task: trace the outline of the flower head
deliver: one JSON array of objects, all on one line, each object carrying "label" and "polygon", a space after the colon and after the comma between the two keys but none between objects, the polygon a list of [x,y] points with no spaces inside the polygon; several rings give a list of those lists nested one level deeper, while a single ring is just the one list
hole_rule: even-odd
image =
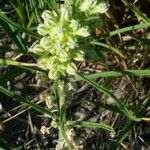
[{"label": "flower head", "polygon": [[[82,46],[82,44],[85,44],[84,39],[88,40],[90,36],[90,27],[84,19],[87,19],[88,16],[91,15],[98,13],[104,13],[108,8],[107,3],[105,0],[101,0],[99,3],[98,0],[78,0],[75,5],[73,5],[71,1],[70,0],[66,0],[64,5],[60,5],[60,13],[59,15],[54,11],[45,10],[42,14],[43,23],[40,23],[37,28],[38,33],[42,36],[41,40],[36,43],[35,45],[30,48],[30,51],[38,55],[39,57],[38,61],[37,62],[39,66],[40,67],[47,70],[48,72],[48,78],[51,79],[55,80],[61,77],[62,76],[71,75],[69,76],[74,76],[77,72],[76,60],[77,61],[83,61],[84,59],[85,53],[83,49],[82,48],[87,46]],[[74,13],[74,6],[78,8],[75,10],[78,10],[80,15],[79,16],[75,14]],[[40,79],[39,82],[40,83],[45,80]]]},{"label": "flower head", "polygon": [[86,0],[83,0],[81,3],[80,8],[79,6],[79,10],[82,12],[85,12],[90,15],[92,15],[98,13],[105,13],[108,9],[108,2],[106,0],[102,0],[99,2],[96,0],[88,0],[90,1]]}]

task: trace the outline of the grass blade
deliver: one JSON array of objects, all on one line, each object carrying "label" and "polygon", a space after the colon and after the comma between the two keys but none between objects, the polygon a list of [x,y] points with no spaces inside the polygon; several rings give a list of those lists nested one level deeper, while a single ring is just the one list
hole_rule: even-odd
[{"label": "grass blade", "polygon": [[[88,75],[84,75],[86,78],[91,79],[95,79],[101,77],[116,77],[126,75],[142,76],[150,76],[150,70],[148,69],[144,69],[146,70],[123,70],[113,71],[99,72],[92,74]],[[81,78],[78,74],[75,79],[77,81],[78,81],[82,80],[82,76]]]},{"label": "grass blade", "polygon": [[80,121],[76,120],[78,121],[67,121],[67,125],[79,126],[91,128],[101,128],[111,132],[115,132],[113,128],[108,125],[104,123],[97,123],[84,121]]},{"label": "grass blade", "polygon": [[83,80],[85,81],[94,87],[98,90],[105,94],[106,95],[112,98],[116,103],[116,105],[121,112],[130,119],[136,121],[141,121],[141,118],[137,118],[131,110],[127,110],[129,109],[125,106],[125,104],[121,102],[121,101],[117,99],[115,95],[114,95],[106,89],[95,82],[83,76],[78,74],[82,79]]},{"label": "grass blade", "polygon": [[41,113],[44,113],[48,115],[52,118],[57,119],[57,116],[53,113],[46,109],[42,107],[37,105],[38,104],[34,104],[31,100],[28,100],[23,97],[19,96],[13,92],[12,92],[1,86],[0,87],[0,92],[1,92],[8,96],[13,98],[18,101],[22,102],[27,105],[31,107]]},{"label": "grass blade", "polygon": [[123,3],[130,9],[134,12],[136,16],[145,22],[150,22],[150,19],[149,19],[141,12],[140,11],[136,6],[126,0],[122,0]]},{"label": "grass blade", "polygon": [[29,0],[29,3],[31,8],[31,12],[32,12],[34,17],[35,23],[38,23],[40,19],[38,13],[38,9],[37,11],[38,7],[36,5],[34,0]]},{"label": "grass blade", "polygon": [[132,37],[132,39],[136,40],[136,41],[141,43],[142,44],[146,45],[150,47],[150,39],[142,38],[138,36],[132,34],[128,34],[128,36]]},{"label": "grass blade", "polygon": [[26,66],[33,67],[37,67],[37,64],[25,63],[20,62],[12,60],[5,59],[1,59],[0,57],[0,65],[7,65],[20,66]]},{"label": "grass blade", "polygon": [[8,24],[10,23],[4,20],[8,20],[7,16],[3,14],[0,12],[0,24],[7,33],[9,36],[18,47],[20,49],[24,52],[28,51],[27,50],[26,43],[24,39],[23,39],[19,33],[15,28],[13,28],[15,27],[10,24]]},{"label": "grass blade", "polygon": [[26,25],[26,20],[27,22],[26,17],[25,10],[25,6],[24,2],[20,1],[22,0],[17,0],[16,2],[12,1],[10,1],[10,3],[14,8],[15,9],[21,23],[25,28]]},{"label": "grass blade", "polygon": [[121,50],[118,50],[118,49],[106,44],[100,42],[92,41],[91,44],[96,45],[97,45],[101,46],[109,50],[111,50],[120,56],[124,58],[126,57],[119,51]]},{"label": "grass blade", "polygon": [[[119,146],[120,144],[121,143],[122,143],[129,134],[129,132],[133,129],[134,125],[136,125],[137,122],[135,122],[131,121],[126,127],[125,129],[124,127],[124,129],[119,135],[116,141],[116,142],[111,145],[112,149],[116,150]],[[141,108],[139,112],[140,117],[141,116],[144,115],[147,110],[147,109],[150,105],[150,97],[145,104],[144,107]]]},{"label": "grass blade", "polygon": [[32,63],[24,63],[16,61],[5,59],[0,59],[0,65],[8,65],[17,66],[17,67],[25,69],[31,71],[35,71],[46,72],[48,71],[41,69],[43,68],[38,68],[40,67],[36,64]]},{"label": "grass blade", "polygon": [[87,102],[93,104],[97,107],[106,109],[107,110],[118,113],[122,113],[118,108],[109,104],[107,104],[100,102],[88,100],[84,100],[87,104]]},{"label": "grass blade", "polygon": [[14,28],[14,30],[19,31],[25,32],[26,33],[37,39],[40,37],[37,33],[34,32],[30,29],[26,27],[26,28],[23,27],[13,22],[7,17],[6,17],[2,11],[0,9],[0,21],[1,21],[5,24],[7,25],[8,23],[9,25],[10,26]]},{"label": "grass blade", "polygon": [[136,30],[150,27],[150,22],[145,22],[147,23],[143,23],[139,24],[126,27],[116,30],[109,32],[106,33],[100,36],[100,39],[104,39],[108,37],[110,38],[111,37],[115,35],[121,34],[122,33],[126,33],[127,32]]},{"label": "grass blade", "polygon": [[12,80],[16,77],[25,72],[27,72],[25,69],[21,68],[14,68],[14,69],[8,72],[0,78],[0,85],[4,85],[4,84],[8,82],[6,81],[11,81]]},{"label": "grass blade", "polygon": [[26,54],[26,52],[22,50],[18,49],[13,49],[6,47],[2,45],[1,47],[0,45],[0,52],[12,51],[20,54],[21,53]]}]

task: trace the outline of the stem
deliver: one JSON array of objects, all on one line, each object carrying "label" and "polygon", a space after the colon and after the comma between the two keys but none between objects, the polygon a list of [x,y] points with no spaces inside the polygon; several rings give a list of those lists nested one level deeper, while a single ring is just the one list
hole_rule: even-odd
[{"label": "stem", "polygon": [[61,141],[65,140],[65,141],[67,145],[69,150],[70,150],[74,149],[71,147],[73,147],[69,140],[68,139],[68,138],[65,131],[67,131],[66,120],[66,94],[65,96],[66,90],[66,85],[65,81],[60,81],[60,79],[57,83],[57,87],[59,100],[59,109],[58,107],[59,111],[59,141]]}]

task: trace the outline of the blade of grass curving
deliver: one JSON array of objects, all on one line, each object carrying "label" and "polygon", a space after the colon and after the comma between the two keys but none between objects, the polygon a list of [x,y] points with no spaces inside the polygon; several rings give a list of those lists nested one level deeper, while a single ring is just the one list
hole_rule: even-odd
[{"label": "blade of grass curving", "polygon": [[1,47],[0,45],[0,52],[12,51],[20,54],[21,53],[26,54],[26,52],[22,50],[18,49],[12,49],[8,47],[6,47],[2,45]]},{"label": "blade of grass curving", "polygon": [[18,1],[13,2],[15,1],[9,1],[9,3],[13,6],[16,11],[17,15],[19,16],[19,20],[24,27],[26,26],[26,18],[25,9],[24,2],[20,1],[22,0],[16,0]]},{"label": "blade of grass curving", "polygon": [[124,103],[117,99],[115,95],[114,95],[106,89],[98,84],[92,80],[89,79],[82,75],[77,74],[83,79],[81,80],[84,80],[85,81],[94,87],[98,90],[102,92],[106,95],[110,97],[115,101],[116,105],[121,112],[130,119],[136,121],[141,121],[141,118],[137,118],[132,111],[127,108]]},{"label": "blade of grass curving", "polygon": [[[111,145],[111,148],[114,150],[118,149],[119,145],[124,141],[129,134],[129,133],[133,128],[136,124],[137,122],[132,121],[130,122],[129,122],[127,126],[126,125],[126,129],[125,127],[124,129],[119,135],[116,141],[116,142]],[[139,116],[140,116],[144,115],[147,110],[147,109],[150,105],[150,96],[149,98],[145,104],[143,108],[142,106],[139,112]]]},{"label": "blade of grass curving", "polygon": [[45,4],[44,0],[38,0],[40,10],[41,9],[45,8],[44,7],[44,2]]},{"label": "blade of grass curving", "polygon": [[16,61],[4,59],[0,59],[0,65],[8,65],[17,66],[17,67],[25,69],[31,71],[36,71],[45,72],[46,74],[47,71],[41,68],[36,64],[32,63],[24,63]]},{"label": "blade of grass curving", "polygon": [[[117,77],[125,75],[129,75],[140,76],[150,76],[150,70],[146,69],[144,70],[124,70],[112,71],[98,72],[93,74],[85,75],[84,76],[89,79],[95,79],[101,77],[106,77],[104,78],[111,77]],[[78,81],[82,80],[82,76],[81,78],[78,74],[75,79],[77,81]]]},{"label": "blade of grass curving", "polygon": [[2,18],[5,18],[7,20],[8,19],[6,15],[5,15],[0,12],[0,24],[7,33],[9,36],[18,47],[20,49],[24,52],[28,51],[27,50],[26,44],[25,40],[21,37],[20,33],[13,27],[15,26],[13,26],[7,22]]},{"label": "blade of grass curving", "polygon": [[56,115],[48,110],[34,103],[30,100],[28,100],[23,97],[19,96],[13,92],[9,90],[8,90],[2,86],[0,84],[0,92],[1,92],[10,97],[15,99],[16,100],[20,102],[22,102],[27,105],[31,107],[39,112],[44,114],[44,113],[50,116],[51,118],[56,119],[57,119],[57,115]]},{"label": "blade of grass curving", "polygon": [[100,42],[92,41],[91,44],[101,46],[109,50],[111,50],[120,56],[124,58],[126,57],[119,51],[121,50],[118,50],[118,49],[106,44]]},{"label": "blade of grass curving", "polygon": [[33,67],[37,67],[37,64],[31,63],[25,63],[12,60],[5,59],[1,59],[0,57],[0,65],[7,65],[20,66],[24,66],[28,67],[26,66]]},{"label": "blade of grass curving", "polygon": [[136,40],[136,41],[141,43],[142,44],[149,46],[150,46],[150,39],[144,38],[142,38],[138,36],[131,34],[126,34],[131,37],[132,37],[132,39]]},{"label": "blade of grass curving", "polygon": [[135,13],[135,15],[143,21],[146,22],[150,22],[150,19],[143,14],[136,6],[126,0],[121,0],[125,5],[126,6]]},{"label": "blade of grass curving", "polygon": [[1,77],[0,78],[0,85],[4,85],[4,84],[8,82],[6,81],[11,81],[12,80],[21,74],[25,72],[27,72],[27,70],[22,68],[14,68],[14,69],[8,72],[4,75]]},{"label": "blade of grass curving", "polygon": [[83,100],[86,102],[87,104],[87,102],[92,104],[96,106],[96,107],[103,108],[106,110],[107,110],[118,113],[122,113],[123,114],[117,107],[107,104],[99,102],[88,100]]},{"label": "blade of grass curving", "polygon": [[38,12],[37,8],[38,9],[37,5],[34,0],[29,0],[30,8],[31,8],[31,12],[32,12],[34,17],[35,23],[38,23],[40,20],[38,13]]},{"label": "blade of grass curving", "polygon": [[40,37],[37,33],[34,32],[30,29],[26,27],[26,28],[23,27],[13,22],[7,17],[5,17],[7,16],[3,14],[5,13],[0,10],[0,21],[4,22],[4,24],[8,24],[12,26],[14,29],[15,31],[15,29],[21,32],[24,32],[37,39],[41,38]]},{"label": "blade of grass curving", "polygon": [[53,10],[59,15],[58,5],[57,4],[56,0],[47,0],[44,2],[48,5],[49,9]]},{"label": "blade of grass curving", "polygon": [[100,35],[99,39],[104,39],[108,37],[109,38],[115,35],[121,34],[122,33],[126,33],[127,32],[136,30],[150,27],[150,22],[145,22],[147,23],[143,23],[139,24],[126,27],[112,31],[106,33],[102,35]]},{"label": "blade of grass curving", "polygon": [[67,125],[79,126],[91,128],[102,128],[103,129],[111,132],[115,132],[113,128],[110,126],[104,123],[96,123],[92,122],[82,121],[76,120],[78,121],[69,121],[65,122],[67,123]]}]

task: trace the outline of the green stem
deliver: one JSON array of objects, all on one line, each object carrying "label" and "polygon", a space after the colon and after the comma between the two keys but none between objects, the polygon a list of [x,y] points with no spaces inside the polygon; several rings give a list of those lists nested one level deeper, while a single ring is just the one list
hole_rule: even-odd
[{"label": "green stem", "polygon": [[59,100],[59,141],[61,141],[65,140],[65,141],[67,145],[69,150],[70,150],[74,149],[72,147],[72,145],[68,139],[68,138],[65,131],[67,130],[66,121],[66,94],[65,96],[66,90],[66,85],[65,81],[60,81],[60,79],[57,83],[57,87]]}]

